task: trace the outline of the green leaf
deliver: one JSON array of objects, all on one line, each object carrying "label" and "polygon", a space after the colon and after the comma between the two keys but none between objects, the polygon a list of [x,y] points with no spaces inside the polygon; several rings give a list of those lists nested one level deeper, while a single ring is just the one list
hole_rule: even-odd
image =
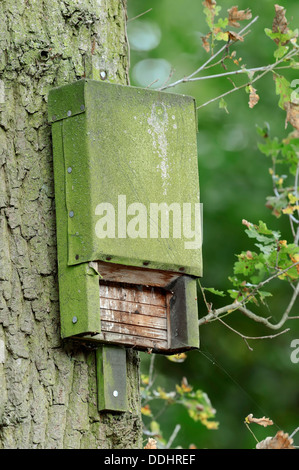
[{"label": "green leaf", "polygon": [[279,46],[277,50],[274,52],[274,56],[276,59],[280,59],[281,58],[288,52],[289,48],[288,46]]},{"label": "green leaf", "polygon": [[223,18],[219,18],[218,22],[214,24],[214,28],[226,29],[225,28],[227,27],[228,23],[228,18],[222,19]]},{"label": "green leaf", "polygon": [[267,156],[271,156],[272,158],[276,158],[278,155],[280,151],[282,146],[280,142],[279,142],[277,138],[271,139],[268,137],[264,140],[263,144],[259,143],[258,142],[258,147],[261,152]]},{"label": "green leaf", "polygon": [[208,288],[204,287],[203,289],[206,291],[207,291],[213,294],[219,296],[224,297],[227,295],[222,291],[220,291],[216,289],[212,288]]},{"label": "green leaf", "polygon": [[286,103],[291,101],[291,97],[292,89],[290,86],[290,82],[283,76],[279,75],[274,75],[275,82],[276,86],[276,94],[281,96],[280,97],[279,102],[278,104],[280,108],[284,110],[285,108],[284,106]]},{"label": "green leaf", "polygon": [[225,100],[222,97],[219,102],[219,109],[224,109],[227,114],[229,114],[229,112],[227,108],[227,104]]},{"label": "green leaf", "polygon": [[266,291],[260,291],[259,289],[258,293],[262,302],[263,302],[266,297],[271,297],[272,295],[272,294]]},{"label": "green leaf", "polygon": [[298,29],[294,30],[289,30],[285,33],[278,32],[274,32],[270,29],[269,28],[265,28],[264,30],[266,35],[271,39],[273,40],[277,40],[278,38],[278,47],[282,46],[280,45],[294,39],[298,36]]}]

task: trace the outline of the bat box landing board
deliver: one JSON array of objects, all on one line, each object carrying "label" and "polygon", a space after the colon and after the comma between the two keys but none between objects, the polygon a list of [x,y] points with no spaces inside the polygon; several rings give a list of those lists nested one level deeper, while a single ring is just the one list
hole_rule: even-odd
[{"label": "bat box landing board", "polygon": [[196,290],[196,279],[202,275],[201,244],[202,240],[196,138],[197,124],[194,99],[190,97],[89,80],[80,81],[51,90],[49,96],[49,120],[52,126],[57,232],[61,334],[63,338],[69,337],[102,343],[171,354],[199,347]]}]

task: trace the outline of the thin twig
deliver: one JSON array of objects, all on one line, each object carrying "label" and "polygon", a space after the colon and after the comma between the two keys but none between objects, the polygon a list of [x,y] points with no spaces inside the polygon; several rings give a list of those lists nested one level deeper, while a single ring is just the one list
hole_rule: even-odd
[{"label": "thin twig", "polygon": [[280,335],[289,331],[290,329],[288,328],[278,333],[272,335],[260,336],[255,337],[251,336],[244,335],[240,332],[236,330],[222,320],[221,318],[217,317],[217,321],[218,319],[222,324],[235,333],[241,337],[244,341],[249,349],[250,350],[252,351],[253,350],[249,345],[247,341],[248,340],[253,340],[268,339],[272,339]]},{"label": "thin twig", "polygon": [[234,311],[239,310],[247,316],[257,322],[262,323],[268,327],[274,329],[279,329],[285,322],[288,318],[289,313],[296,299],[299,294],[299,281],[294,291],[290,302],[280,321],[276,324],[270,323],[268,319],[255,314],[248,309],[244,306],[246,302],[256,294],[259,289],[272,280],[285,273],[291,269],[299,264],[299,261],[283,270],[276,273],[258,284],[253,291],[246,295],[242,301],[236,302],[225,306],[218,309],[209,311],[207,315],[198,320],[198,324],[199,326],[206,323],[219,316],[230,311]]},{"label": "thin twig", "polygon": [[175,427],[175,428],[171,436],[170,437],[166,446],[166,449],[169,449],[171,446],[173,442],[181,428],[181,427],[178,423]]},{"label": "thin twig", "polygon": [[[276,69],[276,66],[277,62],[274,63],[270,65],[253,68],[248,68],[250,69],[244,68],[227,72],[225,72],[218,74],[209,75],[201,77],[197,77],[188,79],[188,82],[200,81],[203,80],[215,78],[220,78],[231,75],[235,75],[242,74],[250,72],[254,73],[260,71],[268,71],[268,68],[274,65]],[[291,66],[287,67],[290,68],[290,67]]]},{"label": "thin twig", "polygon": [[294,435],[299,431],[299,427],[297,427],[292,433],[289,437],[290,439],[293,438]]},{"label": "thin twig", "polygon": [[159,81],[159,78],[158,78],[153,81],[148,85],[147,86],[146,88],[149,88],[154,84]]},{"label": "thin twig", "polygon": [[153,354],[151,357],[149,371],[149,382],[146,388],[147,391],[151,386],[152,386],[154,381],[153,379],[154,363],[155,359],[155,355]]},{"label": "thin twig", "polygon": [[[185,77],[174,82],[160,89],[161,90],[168,88],[173,87],[181,83],[186,82],[191,78],[196,75],[201,71],[205,69],[208,64],[212,61],[227,48],[230,44],[235,42],[231,40],[228,42],[223,46],[214,54],[202,65],[187,77]],[[253,20],[244,27],[238,34],[240,35],[254,23],[258,19],[257,15]]]},{"label": "thin twig", "polygon": [[268,66],[266,68],[263,73],[254,78],[250,81],[236,88],[231,89],[224,93],[208,101],[197,107],[197,109],[199,109],[228,95],[232,93],[248,86],[254,83],[258,80],[262,78],[263,76],[276,68],[277,64],[281,63],[283,60],[291,58],[292,56],[297,54],[297,50],[293,50],[283,58],[275,63]]},{"label": "thin twig", "polygon": [[258,439],[256,437],[251,429],[250,429],[249,425],[245,422],[245,424],[248,429],[253,436],[257,443],[259,443]]},{"label": "thin twig", "polygon": [[127,20],[127,22],[129,22],[135,20],[140,17],[146,14],[151,11],[152,11],[153,8],[151,8],[146,11],[134,17]]}]

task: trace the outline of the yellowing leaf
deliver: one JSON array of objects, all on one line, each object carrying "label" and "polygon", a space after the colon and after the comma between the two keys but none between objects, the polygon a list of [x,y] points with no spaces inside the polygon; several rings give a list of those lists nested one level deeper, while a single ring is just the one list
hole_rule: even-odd
[{"label": "yellowing leaf", "polygon": [[152,416],[152,413],[150,408],[149,405],[146,405],[141,408],[141,413],[145,416]]},{"label": "yellowing leaf", "polygon": [[168,360],[170,360],[172,362],[180,363],[184,362],[187,357],[188,356],[184,353],[179,353],[174,355],[168,356],[166,356]]},{"label": "yellowing leaf", "polygon": [[229,37],[229,32],[217,31],[216,32],[216,39],[218,40],[222,40],[226,42],[228,41]]},{"label": "yellowing leaf", "polygon": [[248,8],[245,10],[238,10],[238,6],[233,6],[232,8],[228,10],[229,16],[228,21],[229,19],[229,25],[235,27],[240,27],[240,25],[237,21],[247,20],[251,18],[252,16],[251,10]]},{"label": "yellowing leaf", "polygon": [[299,198],[291,193],[288,193],[288,198],[291,204],[295,204],[296,202],[297,200],[298,202]]},{"label": "yellowing leaf", "polygon": [[181,394],[187,393],[192,391],[192,387],[188,384],[187,380],[184,376],[182,380],[180,387],[179,385],[176,385],[176,390]]},{"label": "yellowing leaf", "polygon": [[294,211],[294,207],[290,206],[285,207],[287,208],[282,209],[282,212],[285,214],[292,214]]},{"label": "yellowing leaf", "polygon": [[148,385],[149,383],[149,376],[144,374],[141,374],[141,383],[144,385]]}]

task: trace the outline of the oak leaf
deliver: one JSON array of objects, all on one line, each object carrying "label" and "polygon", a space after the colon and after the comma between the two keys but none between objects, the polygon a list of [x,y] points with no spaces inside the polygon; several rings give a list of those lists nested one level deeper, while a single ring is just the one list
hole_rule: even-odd
[{"label": "oak leaf", "polygon": [[256,449],[294,449],[296,448],[292,445],[293,443],[293,439],[289,437],[289,435],[288,434],[283,432],[284,431],[278,431],[276,435],[273,437],[268,437],[256,445]]},{"label": "oak leaf", "polygon": [[[272,26],[272,32],[275,33],[280,33],[284,34],[288,33],[289,29],[288,28],[288,24],[287,20],[285,16],[286,9],[283,7],[277,4],[274,5],[275,9],[275,15]],[[275,38],[274,40],[277,45],[280,41],[279,38]],[[289,41],[285,41],[287,42],[282,43],[282,45],[288,44],[286,43]]]},{"label": "oak leaf", "polygon": [[230,40],[234,41],[241,40],[239,41],[244,41],[244,40],[243,36],[240,35],[235,32],[231,31],[227,31],[229,41]]},{"label": "oak leaf", "polygon": [[238,21],[251,19],[252,15],[251,11],[248,7],[246,10],[238,10],[238,6],[234,6],[228,10],[229,15],[228,19],[230,27],[231,26],[236,27],[240,27],[240,25]]},{"label": "oak leaf", "polygon": [[260,425],[266,427],[269,425],[273,425],[273,421],[268,418],[263,417],[261,418],[255,418],[254,419],[253,414],[249,414],[245,419],[245,422],[249,424],[251,423],[255,423]]},{"label": "oak leaf", "polygon": [[157,449],[157,441],[155,439],[151,438],[149,438],[147,443],[145,447],[143,448],[146,449]]}]

